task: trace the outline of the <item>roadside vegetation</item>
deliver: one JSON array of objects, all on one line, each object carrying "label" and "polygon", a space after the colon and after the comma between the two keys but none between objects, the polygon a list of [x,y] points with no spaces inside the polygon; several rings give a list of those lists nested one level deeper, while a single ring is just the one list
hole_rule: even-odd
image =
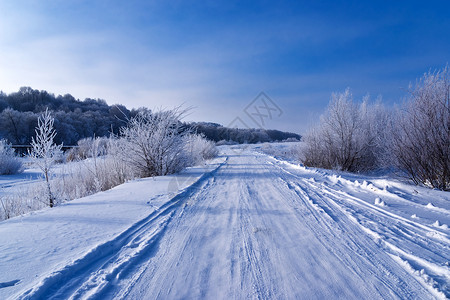
[{"label": "roadside vegetation", "polygon": [[[29,142],[32,148],[27,157],[28,169],[31,163],[41,175],[42,179],[16,189],[14,193],[0,191],[0,220],[43,208],[56,206],[60,203],[110,189],[132,179],[153,176],[162,176],[179,172],[187,167],[200,164],[217,155],[216,144],[234,144],[238,142],[256,142],[277,140],[296,141],[301,136],[278,131],[229,129],[213,123],[186,123],[182,121],[189,110],[180,107],[169,110],[152,111],[144,108],[131,111],[122,106],[108,107],[104,101],[94,100],[78,101],[67,96],[61,97],[25,88],[18,93],[8,96],[0,93],[0,119],[5,121],[4,136],[12,138],[16,142]],[[441,70],[427,73],[414,84],[410,86],[404,103],[394,109],[387,109],[379,99],[372,102],[368,96],[356,102],[349,89],[332,94],[330,102],[317,125],[308,131],[303,138],[301,149],[284,148],[284,153],[277,153],[282,148],[266,146],[260,148],[268,154],[299,158],[307,166],[359,173],[385,169],[393,170],[408,178],[415,184],[446,191],[450,191],[450,79],[448,66]],[[30,98],[58,109],[66,108],[68,114],[73,108],[88,115],[91,109],[104,110],[108,108],[115,122],[108,134],[100,137],[79,139],[76,147],[63,154],[61,150],[62,141],[68,138],[68,131],[74,139],[79,134],[66,128],[71,123],[63,124],[60,119],[61,111],[52,111],[47,108],[39,113],[35,124],[33,137],[20,135],[26,131],[20,128],[28,119],[24,117],[24,123],[18,121],[22,116],[13,109],[26,110],[12,100]],[[13,175],[23,172],[25,159],[16,156],[9,139],[3,138],[0,142],[0,175]],[[94,117],[85,126],[92,129]],[[65,128],[61,139],[59,129]],[[6,106],[15,104],[14,108]]]},{"label": "roadside vegetation", "polygon": [[14,150],[11,146],[6,140],[2,139],[0,141],[0,175],[11,175],[19,173],[23,171],[23,166],[21,160],[15,155]]},{"label": "roadside vegetation", "polygon": [[[0,193],[0,220],[6,219],[48,206],[52,207],[62,202],[71,200],[109,189],[130,180],[137,178],[172,174],[180,171],[187,167],[203,163],[206,159],[210,159],[218,155],[214,143],[184,127],[181,120],[188,110],[177,108],[170,110],[162,110],[155,112],[147,110],[142,110],[128,120],[127,124],[120,129],[120,133],[106,138],[88,138],[80,140],[77,146],[63,155],[61,151],[61,146],[54,143],[57,133],[54,127],[54,120],[49,111],[45,111],[39,118],[36,135],[32,140],[32,150],[28,156],[41,173],[43,180],[21,187],[15,194]],[[3,167],[16,164],[15,169],[9,168],[8,174],[16,173],[22,169],[19,158],[15,157],[12,148],[4,141],[0,141],[2,153],[0,157]]]},{"label": "roadside vegetation", "polygon": [[341,93],[334,93],[325,112],[321,117],[319,123],[304,136],[304,146],[301,159],[304,164],[308,166],[354,172],[362,172],[384,168],[393,168],[408,178],[414,183],[446,191],[450,190],[450,83],[449,70],[447,66],[444,69],[427,73],[413,85],[410,86],[405,103],[393,110],[389,110],[379,101],[372,104],[367,96],[360,102],[355,102],[349,89]]}]

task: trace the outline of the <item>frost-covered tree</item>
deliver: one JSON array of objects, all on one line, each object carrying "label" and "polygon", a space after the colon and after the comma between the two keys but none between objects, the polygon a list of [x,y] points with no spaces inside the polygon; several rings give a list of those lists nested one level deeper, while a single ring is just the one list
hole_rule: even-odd
[{"label": "frost-covered tree", "polygon": [[8,175],[15,174],[19,173],[23,171],[22,162],[15,155],[14,150],[11,146],[6,140],[2,139],[0,141],[0,175]]},{"label": "frost-covered tree", "polygon": [[408,101],[396,117],[392,131],[391,150],[394,155],[394,162],[400,169],[405,171],[413,182],[417,184],[423,184],[443,190],[450,190],[450,79],[448,66],[442,70],[426,73],[414,86],[410,86]]},{"label": "frost-covered tree", "polygon": [[308,132],[304,138],[305,146],[303,153],[303,163],[308,166],[320,167],[325,168],[356,172],[369,170],[377,167],[377,157],[379,150],[377,139],[377,132],[381,131],[379,119],[383,114],[383,108],[379,105],[370,105],[366,96],[361,104],[354,103],[350,89],[346,89],[343,93],[333,93],[330,103],[325,113],[321,116],[319,125]]},{"label": "frost-covered tree", "polygon": [[184,136],[190,132],[183,130],[180,120],[188,112],[180,108],[170,110],[163,110],[154,113],[147,111],[141,111],[134,117],[130,119],[127,126],[121,128],[121,134],[123,142],[123,147],[124,159],[130,163],[141,176],[154,176],[165,175],[179,171],[189,164],[189,159],[185,150],[184,144]]},{"label": "frost-covered tree", "polygon": [[57,160],[61,155],[61,149],[62,145],[57,145],[54,143],[54,139],[57,134],[53,127],[54,119],[47,109],[38,119],[38,125],[35,130],[36,136],[32,138],[30,156],[42,172],[44,176],[47,188],[49,206],[53,207],[55,203],[55,198],[51,190],[50,181],[51,170]]}]

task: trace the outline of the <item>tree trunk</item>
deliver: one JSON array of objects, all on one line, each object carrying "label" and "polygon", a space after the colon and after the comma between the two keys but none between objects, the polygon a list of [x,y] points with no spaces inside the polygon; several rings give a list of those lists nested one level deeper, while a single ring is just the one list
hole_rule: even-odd
[{"label": "tree trunk", "polygon": [[54,207],[54,198],[52,194],[50,185],[49,180],[48,171],[45,172],[45,177],[46,181],[48,194],[49,200],[49,204],[50,208]]}]

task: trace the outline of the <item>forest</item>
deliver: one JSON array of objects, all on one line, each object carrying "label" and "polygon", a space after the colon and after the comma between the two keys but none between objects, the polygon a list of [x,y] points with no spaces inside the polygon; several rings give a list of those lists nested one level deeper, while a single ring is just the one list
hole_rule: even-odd
[{"label": "forest", "polygon": [[[108,105],[106,100],[87,98],[83,101],[76,99],[70,94],[56,96],[44,90],[39,90],[28,87],[21,87],[18,92],[7,94],[0,92],[0,139],[5,139],[13,145],[29,145],[35,133],[39,115],[48,108],[55,120],[54,125],[55,129],[58,133],[55,139],[55,143],[67,145],[76,145],[79,140],[94,137],[106,137],[112,134],[118,134],[121,127],[127,124],[129,120],[140,112],[149,110],[145,108],[129,109],[120,104]],[[223,141],[230,143],[251,143],[281,141],[290,138],[300,140],[300,135],[293,133],[288,133],[276,130],[228,128],[216,123],[194,122],[184,124],[181,128],[188,128],[204,136],[208,139],[216,142]]]}]

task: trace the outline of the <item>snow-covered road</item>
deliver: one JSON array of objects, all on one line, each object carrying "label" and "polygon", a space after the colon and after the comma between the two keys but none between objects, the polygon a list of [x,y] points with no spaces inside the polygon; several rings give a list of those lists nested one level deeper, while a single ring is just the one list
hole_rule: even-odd
[{"label": "snow-covered road", "polygon": [[[390,299],[394,298],[417,299],[444,298],[449,295],[450,272],[448,267],[449,251],[448,227],[433,227],[419,220],[406,217],[395,209],[408,201],[420,212],[427,209],[423,204],[402,198],[399,187],[394,192],[366,183],[358,184],[285,163],[253,151],[234,152],[228,149],[225,161],[217,168],[203,176],[191,186],[115,237],[91,249],[84,255],[35,283],[32,289],[22,290],[18,295],[24,298],[89,298],[106,299],[115,298],[138,299],[328,299]],[[433,207],[431,213],[448,223],[449,215],[448,207],[442,207],[449,199],[438,199],[439,207]],[[376,205],[372,202],[381,195],[386,203]]]},{"label": "snow-covered road", "polygon": [[165,299],[195,298],[222,299],[256,298],[269,299],[322,299],[343,298],[347,299],[404,298],[428,298],[430,294],[420,283],[395,261],[368,235],[343,212],[329,205],[326,199],[300,178],[290,174],[268,162],[266,157],[249,153],[241,155],[229,156],[229,160],[202,188],[184,200],[185,204],[176,212],[176,216],[168,226],[159,244],[158,250],[153,253],[151,258],[140,266],[140,275],[129,284],[120,288],[121,295],[136,299],[160,298]]}]

